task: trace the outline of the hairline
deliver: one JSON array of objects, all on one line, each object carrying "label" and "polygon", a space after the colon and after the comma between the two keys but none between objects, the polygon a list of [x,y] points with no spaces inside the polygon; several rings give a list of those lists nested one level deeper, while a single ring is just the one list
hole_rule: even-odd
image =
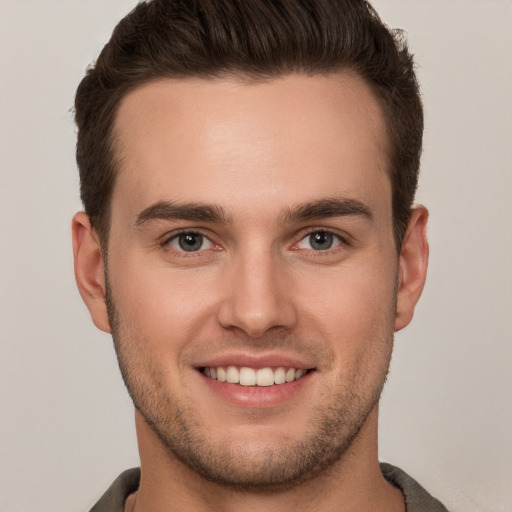
[{"label": "hairline", "polygon": [[386,105],[378,92],[378,88],[353,66],[344,65],[339,67],[326,70],[291,69],[275,70],[269,73],[255,72],[232,68],[221,69],[213,73],[192,73],[180,74],[174,73],[157,75],[132,83],[125,88],[121,89],[112,106],[113,110],[108,127],[107,154],[112,178],[112,183],[109,195],[106,199],[106,206],[98,224],[94,221],[93,226],[97,231],[102,249],[106,254],[108,250],[111,224],[111,208],[118,175],[121,171],[121,167],[123,163],[122,150],[119,146],[118,134],[116,134],[117,119],[122,105],[130,94],[148,85],[182,80],[195,79],[210,81],[225,81],[232,80],[241,84],[260,84],[284,78],[293,75],[312,77],[325,77],[343,74],[356,77],[367,85],[379,108],[384,123],[385,135],[385,171],[391,184],[392,202],[391,206],[392,226],[396,251],[399,252],[402,241],[397,239],[395,224],[393,173],[393,157],[394,145],[390,135],[391,121],[387,112]]}]

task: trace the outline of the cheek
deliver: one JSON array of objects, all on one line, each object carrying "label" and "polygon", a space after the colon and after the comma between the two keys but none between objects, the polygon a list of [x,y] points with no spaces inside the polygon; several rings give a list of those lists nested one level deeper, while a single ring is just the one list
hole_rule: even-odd
[{"label": "cheek", "polygon": [[122,319],[123,329],[128,333],[143,338],[154,346],[160,345],[177,347],[191,337],[199,335],[199,331],[209,323],[214,309],[214,298],[216,294],[216,287],[213,280],[200,271],[178,271],[164,267],[156,268],[124,262],[115,267],[118,280],[113,275],[112,286],[118,311]]},{"label": "cheek", "polygon": [[309,318],[308,323],[315,323],[323,338],[330,341],[338,356],[339,364],[353,366],[356,360],[367,357],[374,350],[379,350],[383,346],[387,347],[394,331],[395,309],[395,280],[394,273],[380,266],[372,267],[366,266],[363,271],[358,268],[348,268],[334,272],[320,281],[316,280],[314,289],[304,290],[303,310]]}]

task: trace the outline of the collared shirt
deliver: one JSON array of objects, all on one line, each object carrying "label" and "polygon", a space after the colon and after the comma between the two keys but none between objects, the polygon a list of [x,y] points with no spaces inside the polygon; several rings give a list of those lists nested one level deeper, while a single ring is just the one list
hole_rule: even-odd
[{"label": "collared shirt", "polygon": [[[380,463],[381,471],[386,480],[403,492],[406,500],[407,512],[449,512],[442,503],[432,496],[412,478],[399,468],[386,463]],[[124,512],[125,503],[128,496],[138,490],[140,479],[140,468],[133,468],[122,473],[113,483],[90,512]]]}]

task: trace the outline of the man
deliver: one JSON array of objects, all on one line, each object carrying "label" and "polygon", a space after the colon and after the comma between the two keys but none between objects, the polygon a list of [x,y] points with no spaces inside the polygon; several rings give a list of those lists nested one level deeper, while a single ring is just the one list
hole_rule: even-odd
[{"label": "man", "polygon": [[428,256],[426,208],[412,206],[417,181],[422,134],[422,109],[412,61],[405,44],[387,30],[369,4],[361,0],[155,0],[141,4],[120,22],[98,60],[81,83],[76,95],[77,153],[84,210],[73,218],[76,283],[97,327],[112,334],[123,378],[135,405],[141,469],[123,473],[92,511],[243,510],[441,511],[446,509],[400,469],[377,463],[378,402],[390,363],[394,332],[409,324],[425,281]]}]

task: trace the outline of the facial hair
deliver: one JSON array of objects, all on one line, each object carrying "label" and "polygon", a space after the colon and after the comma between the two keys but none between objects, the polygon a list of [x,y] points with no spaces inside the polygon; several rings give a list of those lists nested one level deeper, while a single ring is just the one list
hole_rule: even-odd
[{"label": "facial hair", "polygon": [[[147,345],[146,340],[134,339],[127,331],[124,320],[118,309],[106,272],[106,301],[114,344],[122,376],[135,407],[160,440],[169,457],[177,459],[207,480],[235,490],[263,493],[278,492],[292,488],[314,478],[332,467],[343,458],[363,427],[369,415],[377,406],[388,373],[393,343],[393,329],[391,324],[377,333],[379,352],[369,357],[373,361],[379,361],[378,368],[364,368],[376,374],[369,387],[356,386],[361,376],[356,374],[339,379],[334,389],[328,390],[318,400],[318,405],[308,423],[309,427],[301,439],[281,444],[279,450],[253,450],[227,442],[215,443],[208,434],[208,420],[166,385],[156,363],[143,347]],[[259,341],[259,345],[275,345],[275,336],[267,341]],[[390,308],[395,309],[396,299]]]}]

